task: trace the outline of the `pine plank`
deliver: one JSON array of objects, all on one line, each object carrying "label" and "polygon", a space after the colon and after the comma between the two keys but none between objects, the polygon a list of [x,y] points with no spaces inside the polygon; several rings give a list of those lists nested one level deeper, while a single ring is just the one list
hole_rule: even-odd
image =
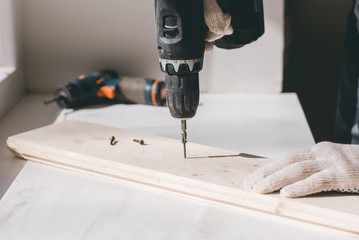
[{"label": "pine plank", "polygon": [[[75,170],[85,171],[91,174],[99,174],[155,187],[162,190],[223,204],[251,209],[301,221],[315,224],[350,233],[359,234],[359,196],[347,194],[324,194],[298,199],[288,199],[280,197],[279,194],[260,195],[246,190],[243,185],[244,179],[252,172],[259,167],[270,161],[266,159],[243,157],[234,152],[196,144],[188,143],[189,158],[183,159],[182,145],[180,141],[137,132],[113,128],[77,121],[67,121],[67,122],[51,125],[10,137],[7,142],[9,149],[22,158],[55,166]],[[109,145],[111,136],[115,136],[118,143],[114,146]],[[141,145],[133,141],[133,139],[143,139],[146,145]]]}]

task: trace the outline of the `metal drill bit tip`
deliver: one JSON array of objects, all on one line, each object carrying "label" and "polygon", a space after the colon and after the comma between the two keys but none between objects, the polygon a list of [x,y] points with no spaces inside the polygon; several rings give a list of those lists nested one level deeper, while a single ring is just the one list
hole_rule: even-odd
[{"label": "metal drill bit tip", "polygon": [[186,124],[186,120],[181,120],[182,136],[182,141],[184,149],[184,158],[186,158],[186,148],[187,138],[187,134],[186,130],[187,128]]},{"label": "metal drill bit tip", "polygon": [[186,144],[184,144],[184,157],[186,160]]}]

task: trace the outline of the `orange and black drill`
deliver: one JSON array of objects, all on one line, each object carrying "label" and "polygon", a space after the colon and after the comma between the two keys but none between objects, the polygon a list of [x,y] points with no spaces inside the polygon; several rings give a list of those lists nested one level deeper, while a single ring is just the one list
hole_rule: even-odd
[{"label": "orange and black drill", "polygon": [[82,74],[72,81],[65,85],[57,88],[53,99],[43,102],[47,104],[56,102],[61,108],[79,108],[85,106],[103,103],[127,103],[144,104],[158,106],[162,106],[166,104],[166,100],[165,85],[163,81],[150,79],[127,77],[120,77],[114,70],[101,70],[101,71],[88,74]]}]

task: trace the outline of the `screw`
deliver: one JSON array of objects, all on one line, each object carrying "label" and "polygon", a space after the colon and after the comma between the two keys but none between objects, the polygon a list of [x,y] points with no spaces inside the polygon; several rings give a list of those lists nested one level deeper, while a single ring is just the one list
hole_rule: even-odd
[{"label": "screw", "polygon": [[115,137],[113,135],[110,140],[111,140],[110,145],[114,146],[115,145],[119,142],[117,141],[115,141]]},{"label": "screw", "polygon": [[139,143],[141,145],[145,145],[144,140],[133,139],[133,141]]}]

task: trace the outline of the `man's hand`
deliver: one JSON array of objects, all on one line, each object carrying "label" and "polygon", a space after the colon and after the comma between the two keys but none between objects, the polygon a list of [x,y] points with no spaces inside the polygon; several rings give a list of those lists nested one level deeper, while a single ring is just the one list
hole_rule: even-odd
[{"label": "man's hand", "polygon": [[324,191],[352,192],[359,193],[359,145],[350,145],[336,144],[328,142],[323,142],[315,145],[311,148],[294,153],[284,157],[264,166],[256,171],[247,178],[245,183],[248,188],[260,193],[270,193],[281,189],[280,193],[286,197],[300,197]]},{"label": "man's hand", "polygon": [[220,7],[217,2],[217,0],[204,0],[203,5],[204,3],[204,15],[205,21],[209,29],[209,30],[205,38],[206,44],[206,50],[212,50],[213,46],[211,43],[212,42],[223,37],[225,35],[230,35],[233,33],[233,29],[230,23],[231,23],[231,16],[227,13],[223,13],[222,9]]}]

